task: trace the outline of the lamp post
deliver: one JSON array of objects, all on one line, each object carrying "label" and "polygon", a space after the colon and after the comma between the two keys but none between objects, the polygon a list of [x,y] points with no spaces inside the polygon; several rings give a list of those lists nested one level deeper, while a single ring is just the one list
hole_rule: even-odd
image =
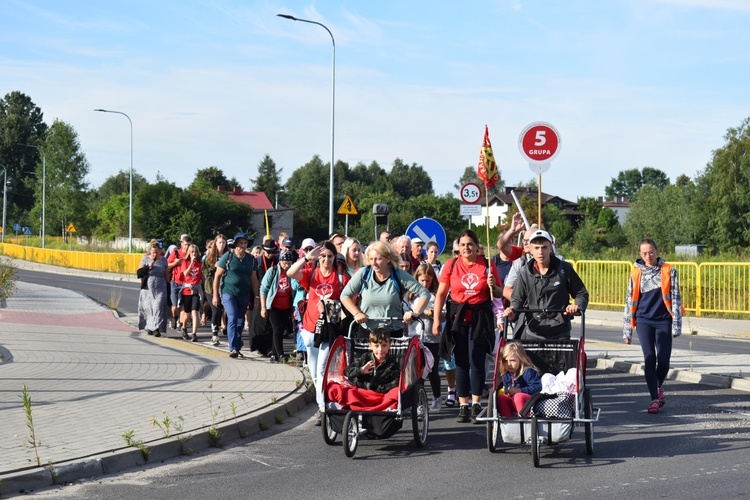
[{"label": "lamp post", "polygon": [[324,24],[314,21],[297,18],[293,16],[284,14],[279,14],[276,16],[291,20],[303,22],[318,25],[325,29],[331,37],[333,50],[332,55],[332,89],[331,112],[331,152],[329,192],[329,234],[333,233],[334,223],[334,164],[335,160],[334,153],[335,109],[335,40],[333,34]]},{"label": "lamp post", "polygon": [[0,165],[2,168],[4,173],[3,194],[2,222],[2,243],[4,243],[4,236],[7,230],[6,227],[6,208],[7,186],[7,167],[3,165]]},{"label": "lamp post", "polygon": [[42,248],[45,249],[46,231],[45,225],[46,219],[46,155],[43,148],[37,145],[23,144],[19,144],[22,146],[34,148],[38,150],[42,156],[43,164],[42,191],[42,211],[41,232]]},{"label": "lamp post", "polygon": [[275,191],[275,209],[278,209],[278,196],[279,192],[285,192],[285,190],[282,186]]},{"label": "lamp post", "polygon": [[93,111],[99,112],[119,114],[125,116],[128,120],[130,124],[130,164],[129,187],[129,219],[128,252],[132,254],[132,244],[133,240],[132,227],[133,203],[133,128],[132,121],[128,115],[125,112],[103,109],[96,109]]}]

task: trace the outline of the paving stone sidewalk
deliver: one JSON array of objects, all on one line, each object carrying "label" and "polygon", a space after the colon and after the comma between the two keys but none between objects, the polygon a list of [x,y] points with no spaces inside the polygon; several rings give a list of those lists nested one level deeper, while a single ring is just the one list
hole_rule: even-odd
[{"label": "paving stone sidewalk", "polygon": [[113,313],[76,292],[20,282],[15,293],[0,312],[0,422],[0,475],[37,466],[34,451],[29,442],[29,431],[21,399],[22,387],[27,386],[32,400],[32,414],[41,465],[64,463],[95,455],[112,453],[127,448],[122,433],[132,429],[135,439],[147,442],[165,438],[165,432],[151,423],[154,418],[163,424],[165,417],[171,419],[171,433],[204,431],[210,426],[242,417],[302,395],[304,375],[299,369],[251,356],[241,360],[229,359],[226,353],[179,340],[150,337],[134,330],[115,317]]}]

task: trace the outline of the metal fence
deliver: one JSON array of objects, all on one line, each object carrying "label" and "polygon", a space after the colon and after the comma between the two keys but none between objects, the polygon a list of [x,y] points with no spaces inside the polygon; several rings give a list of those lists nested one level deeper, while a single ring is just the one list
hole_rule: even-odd
[{"label": "metal fence", "polygon": [[[684,308],[699,317],[705,313],[719,314],[750,314],[750,263],[728,262],[712,262],[699,264],[691,262],[672,262],[678,272]],[[144,254],[83,252],[46,249],[5,243],[0,245],[0,255],[53,265],[97,271],[134,274]],[[590,295],[590,305],[611,308],[624,308],[625,296],[632,262],[622,261],[606,261],[581,260],[570,261],[586,285]]]}]

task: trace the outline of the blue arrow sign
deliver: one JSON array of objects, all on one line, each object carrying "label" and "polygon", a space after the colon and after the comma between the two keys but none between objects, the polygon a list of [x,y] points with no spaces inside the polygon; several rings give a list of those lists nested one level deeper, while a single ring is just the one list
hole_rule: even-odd
[{"label": "blue arrow sign", "polygon": [[435,220],[427,217],[423,217],[412,222],[407,229],[406,234],[408,236],[412,239],[418,237],[426,243],[430,241],[435,241],[438,245],[440,254],[442,253],[445,247],[447,239],[446,233],[443,227]]},{"label": "blue arrow sign", "polygon": [[17,223],[13,225],[13,228],[15,232],[19,232],[21,229],[21,228],[20,224]]}]

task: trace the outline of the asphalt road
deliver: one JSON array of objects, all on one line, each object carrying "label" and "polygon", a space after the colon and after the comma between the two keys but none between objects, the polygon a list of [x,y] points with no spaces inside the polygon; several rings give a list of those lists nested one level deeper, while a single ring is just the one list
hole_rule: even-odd
[{"label": "asphalt road", "polygon": [[593,390],[594,405],[602,408],[601,420],[595,427],[595,447],[593,456],[586,455],[582,428],[576,428],[572,439],[554,448],[543,446],[540,469],[533,467],[529,446],[503,445],[495,455],[486,450],[485,426],[454,423],[456,409],[433,414],[426,448],[415,448],[410,428],[406,426],[390,439],[362,441],[353,460],[345,457],[339,438],[334,446],[324,444],[320,429],[312,424],[313,407],[264,433],[221,451],[147,467],[134,472],[41,492],[36,496],[99,499],[121,498],[198,499],[228,497],[288,499],[417,498],[443,499],[472,498],[566,498],[589,499],[612,498],[736,498],[747,494],[747,478],[750,473],[750,394],[670,381],[667,405],[659,415],[647,414],[642,377],[590,369],[588,386]]}]

